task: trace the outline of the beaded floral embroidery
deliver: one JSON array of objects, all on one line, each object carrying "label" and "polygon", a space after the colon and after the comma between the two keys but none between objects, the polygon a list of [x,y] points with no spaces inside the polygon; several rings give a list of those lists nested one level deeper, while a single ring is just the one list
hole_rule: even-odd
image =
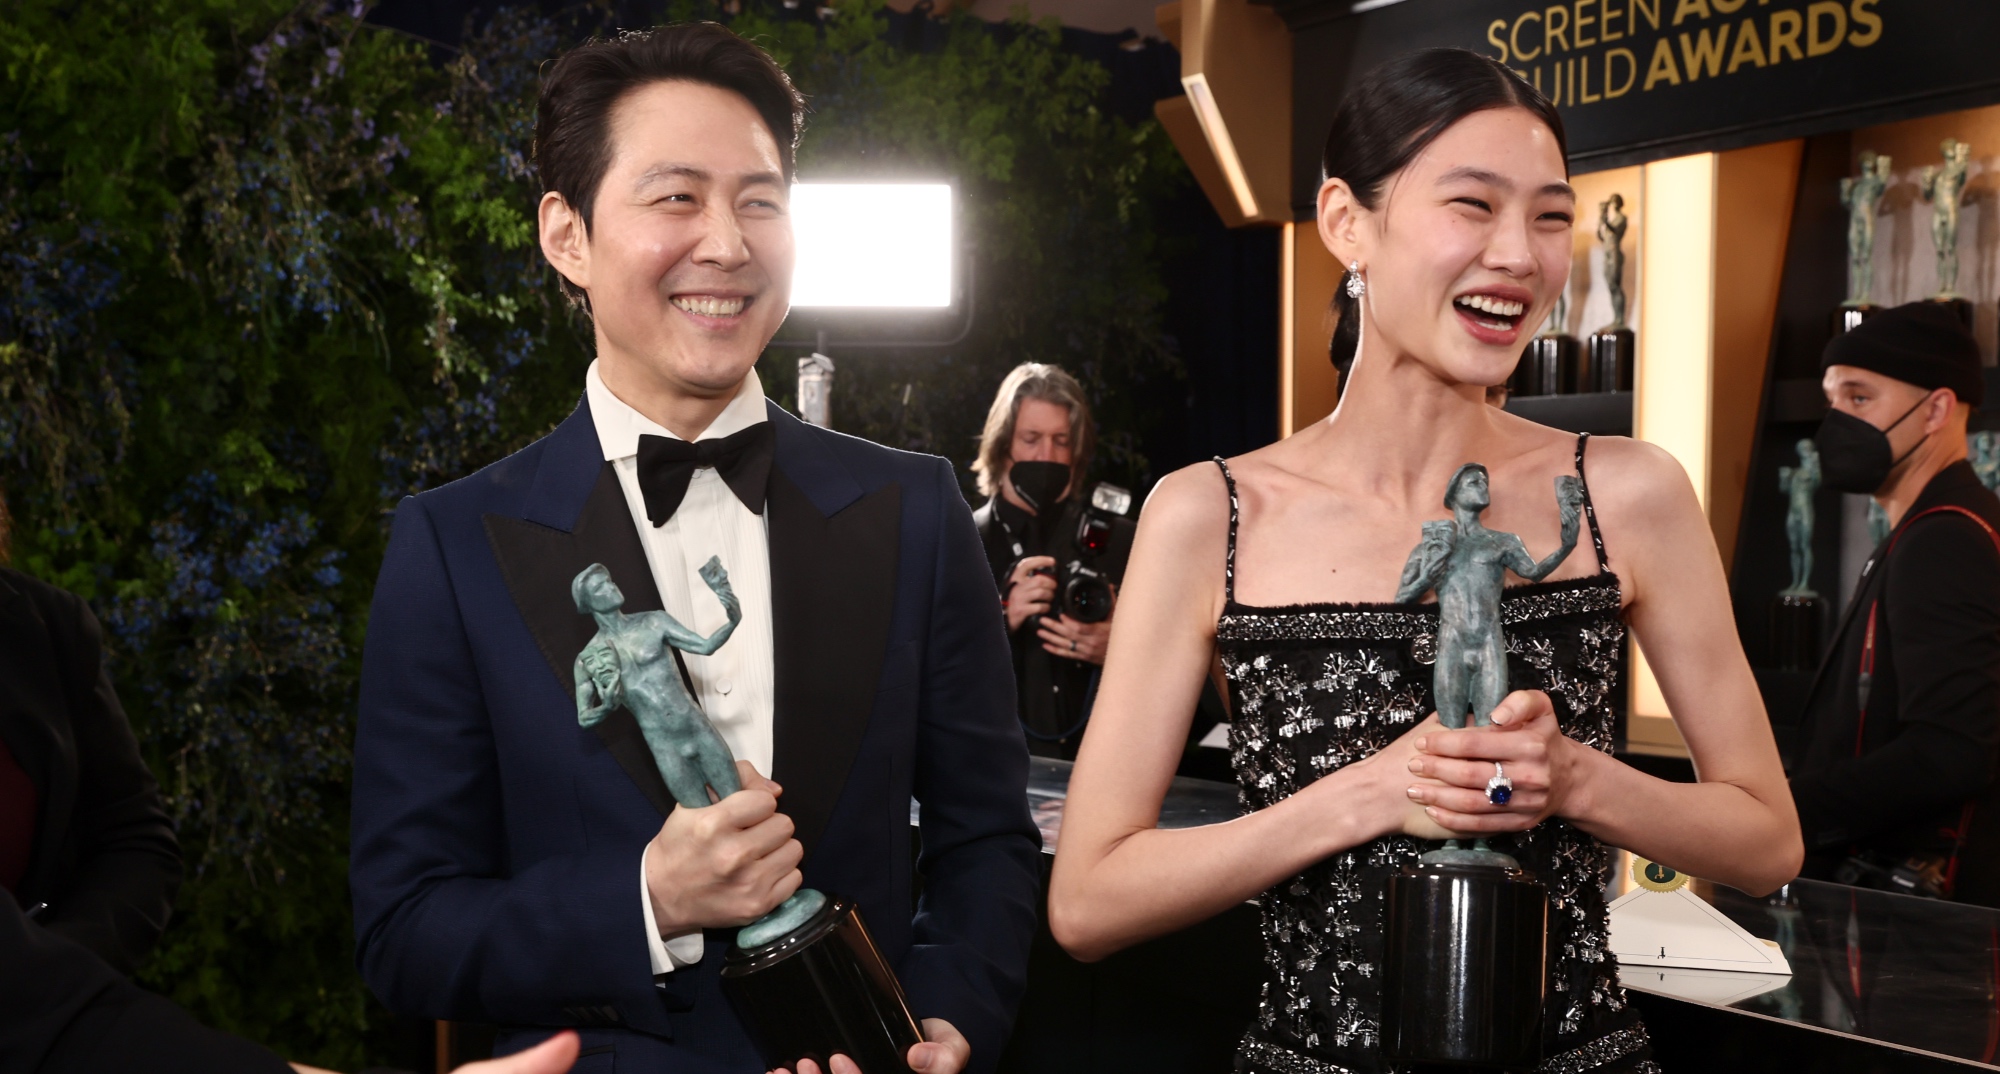
[{"label": "beaded floral embroidery", "polygon": [[[1244,810],[1265,809],[1314,781],[1385,748],[1430,712],[1430,639],[1435,635],[1436,615],[1423,609],[1253,609],[1234,604],[1218,626],[1218,647],[1232,702],[1230,748]],[[1381,917],[1387,876],[1414,861],[1424,844],[1398,835],[1334,855],[1267,893],[1261,902],[1268,971],[1257,1023],[1238,1058],[1241,1069],[1262,1071],[1373,1069],[1379,1034]],[[1550,888],[1554,947],[1548,1010],[1549,1050],[1564,1071],[1586,1071],[1631,1055],[1645,1042],[1644,1029],[1633,1025],[1606,942],[1608,923],[1602,891],[1611,865],[1609,849],[1558,819],[1496,844],[1521,860]],[[1617,578],[1609,573],[1575,582],[1521,588],[1503,600],[1512,684],[1548,691],[1566,735],[1603,752],[1613,748],[1612,697],[1624,635]]]}]

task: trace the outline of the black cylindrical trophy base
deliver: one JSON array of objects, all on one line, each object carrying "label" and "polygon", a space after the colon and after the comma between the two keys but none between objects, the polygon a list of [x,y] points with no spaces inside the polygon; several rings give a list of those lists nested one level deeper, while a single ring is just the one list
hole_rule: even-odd
[{"label": "black cylindrical trophy base", "polygon": [[1871,303],[1862,303],[1854,305],[1843,304],[1835,313],[1833,327],[1836,335],[1850,331],[1875,314],[1882,308]]},{"label": "black cylindrical trophy base", "polygon": [[1588,340],[1587,376],[1577,390],[1592,392],[1617,392],[1633,390],[1636,347],[1635,333],[1627,327],[1593,333]]},{"label": "black cylindrical trophy base", "polygon": [[1815,595],[1780,594],[1773,602],[1770,615],[1772,655],[1772,663],[1778,670],[1789,671],[1815,670],[1821,656],[1821,627],[1823,619],[1823,600]]},{"label": "black cylindrical trophy base", "polygon": [[1393,1063],[1528,1070],[1541,1060],[1542,1012],[1546,979],[1548,897],[1545,887],[1520,870],[1485,865],[1421,864],[1388,879],[1381,1043],[1384,1058]]},{"label": "black cylindrical trophy base", "polygon": [[1929,300],[1950,310],[1955,314],[1968,332],[1974,331],[1974,306],[1972,302],[1964,298],[1952,297],[1936,297]]},{"label": "black cylindrical trophy base", "polygon": [[910,1012],[897,979],[871,938],[854,903],[831,897],[818,913],[785,937],[749,951],[731,946],[720,971],[721,987],[740,1016],[769,1069],[796,1070],[799,1060],[812,1059],[824,1073],[833,1054],[847,1054],[865,1074],[908,1074],[907,1050],[923,1040],[918,1024]]},{"label": "black cylindrical trophy base", "polygon": [[1510,384],[1510,393],[1522,396],[1544,396],[1570,393],[1577,390],[1575,378],[1580,364],[1580,344],[1575,338],[1565,335],[1541,335],[1532,339],[1522,356]]}]

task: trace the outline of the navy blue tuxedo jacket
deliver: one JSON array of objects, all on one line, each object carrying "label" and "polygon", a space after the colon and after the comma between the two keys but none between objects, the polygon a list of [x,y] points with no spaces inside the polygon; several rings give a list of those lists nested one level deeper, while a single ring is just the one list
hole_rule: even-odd
[{"label": "navy blue tuxedo jacket", "polygon": [[[360,970],[375,993],[397,1014],[501,1024],[506,1052],[566,1025],[582,1029],[586,1054],[577,1069],[752,1073],[765,1069],[718,987],[717,970],[733,929],[710,932],[706,959],[654,982],[644,936],[638,863],[673,803],[630,713],[621,709],[590,730],[578,726],[570,668],[596,627],[571,604],[569,580],[592,561],[608,565],[635,612],[662,607],[628,506],[583,402],[550,436],[472,476],[401,503],[373,601],[365,652],[355,759],[351,877]],[[856,901],[920,1018],[946,1018],[971,1040],[975,1071],[994,1067],[1022,990],[1037,907],[1039,838],[1025,804],[1027,760],[994,582],[949,464],[812,427],[769,404],[777,439],[766,508],[772,578],[776,682],[773,774],[804,849],[805,884]],[[921,803],[921,896],[913,896],[910,801]]]}]

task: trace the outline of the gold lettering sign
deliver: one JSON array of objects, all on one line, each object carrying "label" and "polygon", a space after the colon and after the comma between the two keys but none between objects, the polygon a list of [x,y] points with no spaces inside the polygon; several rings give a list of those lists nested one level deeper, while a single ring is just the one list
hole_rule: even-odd
[{"label": "gold lettering sign", "polygon": [[1706,80],[1726,79],[1746,70],[1810,61],[1846,49],[1868,48],[1880,40],[1885,30],[1879,0],[1569,0],[1563,3],[1523,5],[1512,17],[1493,19],[1486,28],[1487,53],[1512,67],[1562,108],[1582,107],[1638,92],[1660,92]]}]

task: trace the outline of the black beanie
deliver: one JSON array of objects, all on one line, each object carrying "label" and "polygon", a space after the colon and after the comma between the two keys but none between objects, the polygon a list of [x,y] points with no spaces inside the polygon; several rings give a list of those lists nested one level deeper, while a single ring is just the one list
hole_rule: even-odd
[{"label": "black beanie", "polygon": [[1943,302],[1920,301],[1881,311],[1846,333],[1836,335],[1825,349],[1821,369],[1841,364],[1867,370],[1928,390],[1951,388],[1961,402],[1976,406],[1983,404],[1984,376],[1977,342],[1955,312]]}]

